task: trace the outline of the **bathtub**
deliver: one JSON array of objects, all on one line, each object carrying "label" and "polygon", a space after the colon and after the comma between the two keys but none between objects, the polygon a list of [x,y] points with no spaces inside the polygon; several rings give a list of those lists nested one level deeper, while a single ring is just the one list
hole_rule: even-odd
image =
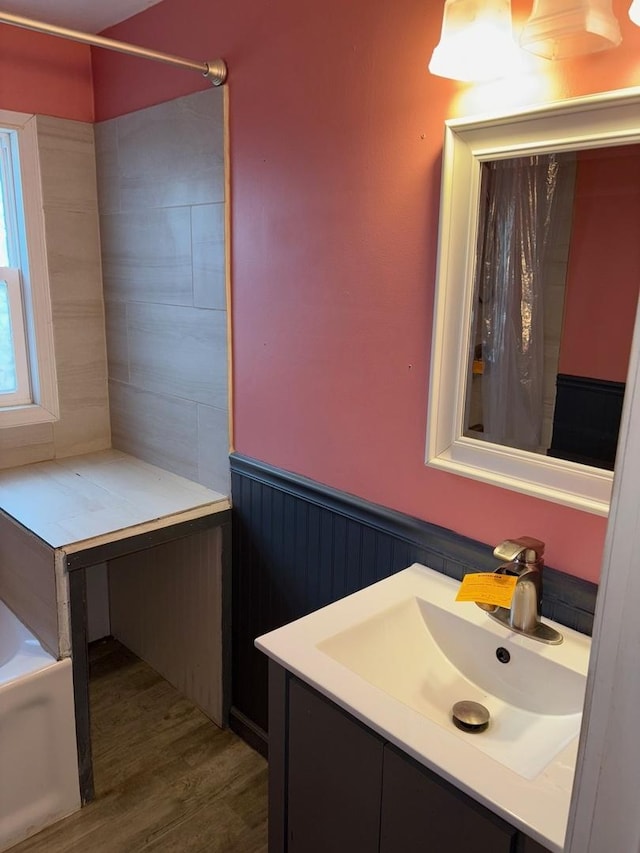
[{"label": "bathtub", "polygon": [[57,661],[43,649],[38,641],[18,620],[4,603],[0,600],[0,852],[80,808],[71,659]]}]

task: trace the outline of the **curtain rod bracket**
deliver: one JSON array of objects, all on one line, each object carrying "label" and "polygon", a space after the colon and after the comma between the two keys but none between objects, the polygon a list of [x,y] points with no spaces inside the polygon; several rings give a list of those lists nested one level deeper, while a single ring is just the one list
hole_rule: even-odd
[{"label": "curtain rod bracket", "polygon": [[207,69],[203,72],[203,76],[211,82],[215,86],[220,86],[226,82],[228,71],[227,65],[223,59],[216,59],[206,62]]}]

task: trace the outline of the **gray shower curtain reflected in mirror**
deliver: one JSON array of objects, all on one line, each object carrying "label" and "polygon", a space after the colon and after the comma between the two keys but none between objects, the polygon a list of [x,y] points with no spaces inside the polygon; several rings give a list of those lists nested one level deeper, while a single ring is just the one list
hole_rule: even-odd
[{"label": "gray shower curtain reflected in mirror", "polygon": [[[465,434],[498,444],[544,454],[549,446],[553,413],[545,410],[553,407],[561,322],[554,321],[558,328],[545,332],[545,263],[550,233],[570,229],[571,209],[559,211],[558,196],[571,197],[574,172],[572,156],[552,153],[484,163],[481,190],[480,223],[475,282],[473,329],[465,417]],[[551,389],[545,386],[545,363],[553,378]],[[558,192],[570,183],[570,192]]]}]

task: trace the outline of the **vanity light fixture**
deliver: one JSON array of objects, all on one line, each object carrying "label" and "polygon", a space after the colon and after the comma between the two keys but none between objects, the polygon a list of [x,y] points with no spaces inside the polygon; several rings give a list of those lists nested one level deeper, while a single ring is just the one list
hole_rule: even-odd
[{"label": "vanity light fixture", "polygon": [[518,54],[518,47],[513,37],[510,0],[445,0],[443,19],[440,41],[434,50],[428,67],[431,74],[467,82],[477,82],[491,80],[504,75]]},{"label": "vanity light fixture", "polygon": [[[612,0],[534,0],[532,12],[522,32],[520,39],[521,46],[530,52],[548,59],[562,59],[596,52],[616,47],[621,41],[620,25],[612,11]],[[638,12],[640,17],[640,0],[635,0],[633,5],[638,7]]]},{"label": "vanity light fixture", "polygon": [[628,13],[631,21],[638,26],[640,26],[640,0],[633,0],[633,1]]}]

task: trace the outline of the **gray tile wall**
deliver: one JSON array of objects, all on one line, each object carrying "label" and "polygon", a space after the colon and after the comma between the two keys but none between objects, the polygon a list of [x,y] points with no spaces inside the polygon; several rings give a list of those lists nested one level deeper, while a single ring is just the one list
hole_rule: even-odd
[{"label": "gray tile wall", "polygon": [[112,439],[113,446],[226,494],[230,491],[228,447],[227,329],[225,275],[224,91],[211,89],[95,125],[108,357]]},{"label": "gray tile wall", "polygon": [[49,276],[52,321],[60,417],[57,421],[12,427],[0,430],[0,469],[101,450],[110,446],[104,311],[100,256],[94,139],[94,129],[92,124],[38,115],[36,121],[42,189],[47,263]]}]

